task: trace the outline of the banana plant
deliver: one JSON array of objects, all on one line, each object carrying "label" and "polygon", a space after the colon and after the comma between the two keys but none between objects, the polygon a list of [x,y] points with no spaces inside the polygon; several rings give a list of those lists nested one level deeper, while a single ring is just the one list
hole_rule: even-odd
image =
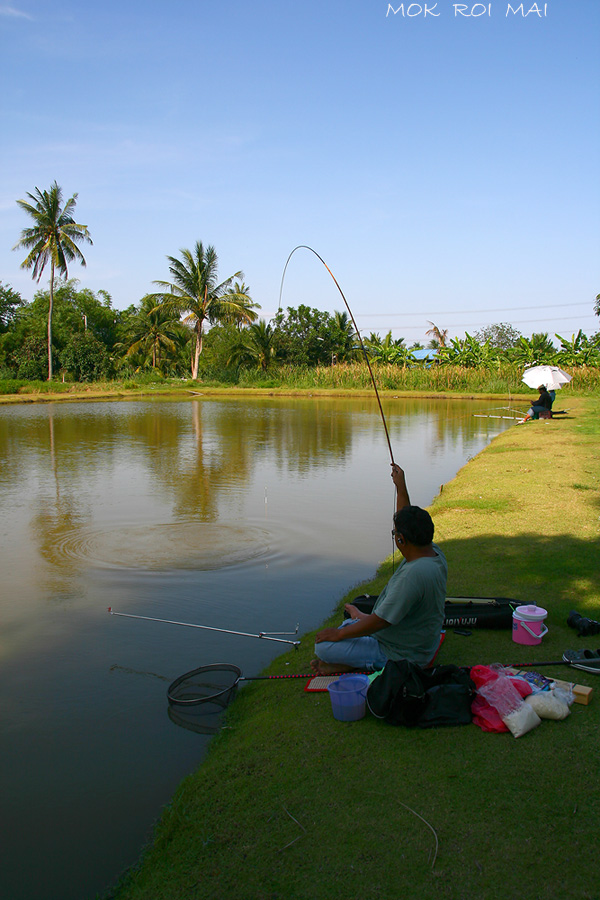
[{"label": "banana plant", "polygon": [[500,355],[498,348],[493,347],[489,341],[482,343],[466,332],[464,339],[452,338],[449,346],[439,348],[438,357],[442,363],[462,366],[468,368],[472,368],[480,366],[488,367],[497,363]]},{"label": "banana plant", "polygon": [[547,333],[534,333],[531,338],[520,336],[515,345],[507,353],[510,359],[518,364],[526,367],[541,364],[552,364],[555,360],[557,351]]},{"label": "banana plant", "polygon": [[376,361],[384,363],[394,363],[401,362],[408,350],[404,345],[404,339],[400,338],[396,340],[393,339],[391,329],[382,341],[380,334],[371,333],[370,337],[364,341],[366,349],[370,356]]},{"label": "banana plant", "polygon": [[557,334],[556,336],[560,342],[561,347],[556,356],[557,361],[563,365],[575,367],[600,365],[600,341],[597,336],[589,340],[580,328],[578,333],[573,335],[570,340]]}]

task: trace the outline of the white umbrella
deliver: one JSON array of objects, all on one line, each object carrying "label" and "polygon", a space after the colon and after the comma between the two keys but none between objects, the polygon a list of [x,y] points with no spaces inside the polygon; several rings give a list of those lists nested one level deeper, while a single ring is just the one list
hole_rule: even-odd
[{"label": "white umbrella", "polygon": [[557,390],[572,380],[572,376],[565,372],[557,366],[544,365],[540,365],[525,370],[522,379],[523,382],[530,387],[537,388],[542,384],[549,390]]}]

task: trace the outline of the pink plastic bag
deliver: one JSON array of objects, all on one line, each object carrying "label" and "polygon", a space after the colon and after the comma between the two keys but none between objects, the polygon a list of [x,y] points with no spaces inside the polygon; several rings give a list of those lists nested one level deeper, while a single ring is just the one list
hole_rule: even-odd
[{"label": "pink plastic bag", "polygon": [[500,669],[479,665],[471,668],[470,676],[477,688],[477,693],[471,707],[473,722],[484,731],[498,733],[505,732],[509,730],[502,720],[502,716],[511,711],[522,698],[533,692],[530,685],[522,679],[504,674]]}]

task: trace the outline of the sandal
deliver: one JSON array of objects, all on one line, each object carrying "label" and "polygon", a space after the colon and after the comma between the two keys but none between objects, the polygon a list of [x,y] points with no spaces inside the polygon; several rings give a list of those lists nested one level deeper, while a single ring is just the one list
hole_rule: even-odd
[{"label": "sandal", "polygon": [[593,650],[585,649],[583,650],[566,650],[563,654],[563,661],[575,668],[593,673],[600,674],[600,650]]}]

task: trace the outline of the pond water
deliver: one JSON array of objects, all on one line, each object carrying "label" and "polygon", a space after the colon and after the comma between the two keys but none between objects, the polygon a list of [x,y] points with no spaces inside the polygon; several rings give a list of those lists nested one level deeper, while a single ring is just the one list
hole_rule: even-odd
[{"label": "pond water", "polygon": [[[169,712],[165,689],[176,676],[205,663],[231,662],[253,676],[287,646],[268,641],[109,615],[108,610],[252,633],[292,631],[299,622],[300,634],[317,626],[352,585],[370,577],[391,550],[390,525],[394,502],[387,445],[376,402],[366,399],[199,399],[43,404],[0,407],[1,598],[0,673],[3,687],[0,711],[0,786],[3,817],[0,896],[17,900],[86,900],[105,890],[138,857],[154,823],[181,779],[201,762],[211,736],[181,727]],[[444,482],[512,420],[475,417],[475,412],[503,416],[490,403],[399,399],[383,401],[395,459],[406,469],[412,502],[427,506]]]}]

